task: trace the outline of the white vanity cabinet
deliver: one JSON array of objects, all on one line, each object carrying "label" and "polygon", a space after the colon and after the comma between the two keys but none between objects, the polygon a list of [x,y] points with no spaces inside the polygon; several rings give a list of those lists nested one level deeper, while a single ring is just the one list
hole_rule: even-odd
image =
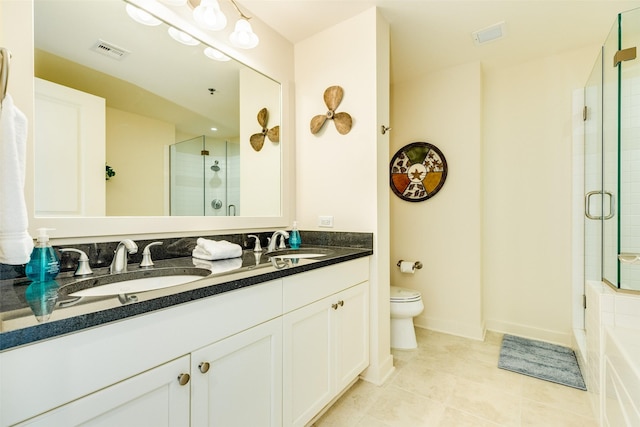
[{"label": "white vanity cabinet", "polygon": [[189,355],[175,360],[67,404],[19,425],[33,427],[61,427],[82,425],[87,427],[130,426],[180,427],[189,425],[189,404],[190,394],[188,378],[189,364]]},{"label": "white vanity cabinet", "polygon": [[369,258],[360,258],[227,292],[52,339],[0,352],[0,427],[14,426],[65,427],[77,425],[95,426],[272,427],[305,425],[343,390],[369,365]]},{"label": "white vanity cabinet", "polygon": [[336,265],[330,269],[313,271],[285,278],[283,285],[283,294],[285,313],[283,320],[284,346],[283,414],[285,426],[304,426],[351,383],[369,364],[369,303],[368,258]]},{"label": "white vanity cabinet", "polygon": [[[191,424],[193,401],[207,395],[207,384],[201,384],[198,367],[203,355],[211,356],[209,381],[214,382],[213,372],[222,372],[223,387],[229,386],[229,374],[240,376],[250,370],[246,364],[256,363],[265,368],[260,377],[261,384],[272,381],[270,388],[262,390],[263,400],[259,402],[248,400],[236,401],[237,395],[223,393],[222,389],[213,387],[214,392],[200,401],[205,405],[217,398],[215,404],[246,411],[262,411],[266,400],[274,401],[278,411],[261,424],[267,426],[281,415],[281,388],[282,280],[274,280],[181,305],[0,353],[0,427],[11,426],[19,422],[42,420],[47,427],[69,427],[77,424],[61,417],[79,410],[100,415],[91,426],[185,426],[206,424]],[[139,422],[120,421],[121,412],[140,412]],[[110,404],[112,398],[128,403]],[[245,377],[243,388],[252,380]],[[174,416],[180,421],[173,424]]]},{"label": "white vanity cabinet", "polygon": [[191,354],[191,370],[192,374],[191,391],[191,427],[209,426],[240,427],[254,426],[259,427],[282,427],[282,319],[278,318],[265,323],[196,351]]}]

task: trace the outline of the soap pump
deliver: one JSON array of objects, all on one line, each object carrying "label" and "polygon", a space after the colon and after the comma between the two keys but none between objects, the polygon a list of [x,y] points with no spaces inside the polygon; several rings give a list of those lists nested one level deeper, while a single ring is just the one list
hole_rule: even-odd
[{"label": "soap pump", "polygon": [[293,249],[298,249],[302,243],[301,240],[300,234],[297,228],[297,223],[298,222],[294,221],[292,230],[290,234],[289,241],[290,247]]},{"label": "soap pump", "polygon": [[25,273],[29,279],[35,282],[45,282],[53,280],[60,271],[60,264],[56,253],[49,241],[49,237],[46,231],[54,229],[43,228],[39,228],[36,243],[31,254],[30,259],[25,268]]}]

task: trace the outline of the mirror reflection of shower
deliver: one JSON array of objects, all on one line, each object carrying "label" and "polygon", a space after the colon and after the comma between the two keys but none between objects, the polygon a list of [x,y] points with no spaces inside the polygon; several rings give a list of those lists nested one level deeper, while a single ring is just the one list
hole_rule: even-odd
[{"label": "mirror reflection of shower", "polygon": [[170,215],[175,216],[218,216],[239,215],[240,185],[239,167],[240,163],[238,144],[227,141],[222,141],[203,135],[176,143],[170,146],[169,154],[170,160]]}]

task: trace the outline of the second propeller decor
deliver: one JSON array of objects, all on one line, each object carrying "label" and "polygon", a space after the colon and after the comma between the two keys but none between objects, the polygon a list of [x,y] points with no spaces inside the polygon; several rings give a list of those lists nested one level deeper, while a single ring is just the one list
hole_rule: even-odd
[{"label": "second propeller decor", "polygon": [[257,118],[259,124],[262,128],[262,132],[251,135],[250,140],[251,145],[255,151],[259,151],[262,149],[264,142],[266,136],[270,141],[275,143],[279,142],[279,126],[276,126],[271,129],[267,129],[268,117],[268,112],[266,108],[262,108],[258,113]]},{"label": "second propeller decor", "polygon": [[351,130],[352,124],[352,118],[347,112],[335,112],[343,97],[344,91],[340,86],[331,86],[324,91],[324,101],[329,111],[324,115],[317,115],[312,118],[310,125],[311,134],[316,134],[323,126],[327,119],[333,120],[337,130],[341,134],[346,134]]}]

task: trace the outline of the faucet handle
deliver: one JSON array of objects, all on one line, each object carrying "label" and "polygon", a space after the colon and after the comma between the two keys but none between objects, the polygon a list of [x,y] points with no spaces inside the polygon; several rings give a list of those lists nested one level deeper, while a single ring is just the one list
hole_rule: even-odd
[{"label": "faucet handle", "polygon": [[163,242],[159,241],[148,244],[144,249],[142,255],[142,260],[140,264],[140,267],[150,267],[154,265],[154,264],[151,258],[151,254],[150,247],[163,244]]},{"label": "faucet handle", "polygon": [[76,276],[88,275],[93,273],[90,267],[88,257],[84,251],[78,249],[70,248],[64,248],[59,250],[62,252],[73,252],[81,254],[78,261],[78,266],[74,274]]},{"label": "faucet handle", "polygon": [[284,235],[280,235],[279,238],[279,242],[278,249],[286,249],[286,239]]},{"label": "faucet handle", "polygon": [[255,235],[248,235],[249,238],[254,238],[255,240],[255,245],[253,251],[256,252],[262,252],[262,249],[259,237]]}]

